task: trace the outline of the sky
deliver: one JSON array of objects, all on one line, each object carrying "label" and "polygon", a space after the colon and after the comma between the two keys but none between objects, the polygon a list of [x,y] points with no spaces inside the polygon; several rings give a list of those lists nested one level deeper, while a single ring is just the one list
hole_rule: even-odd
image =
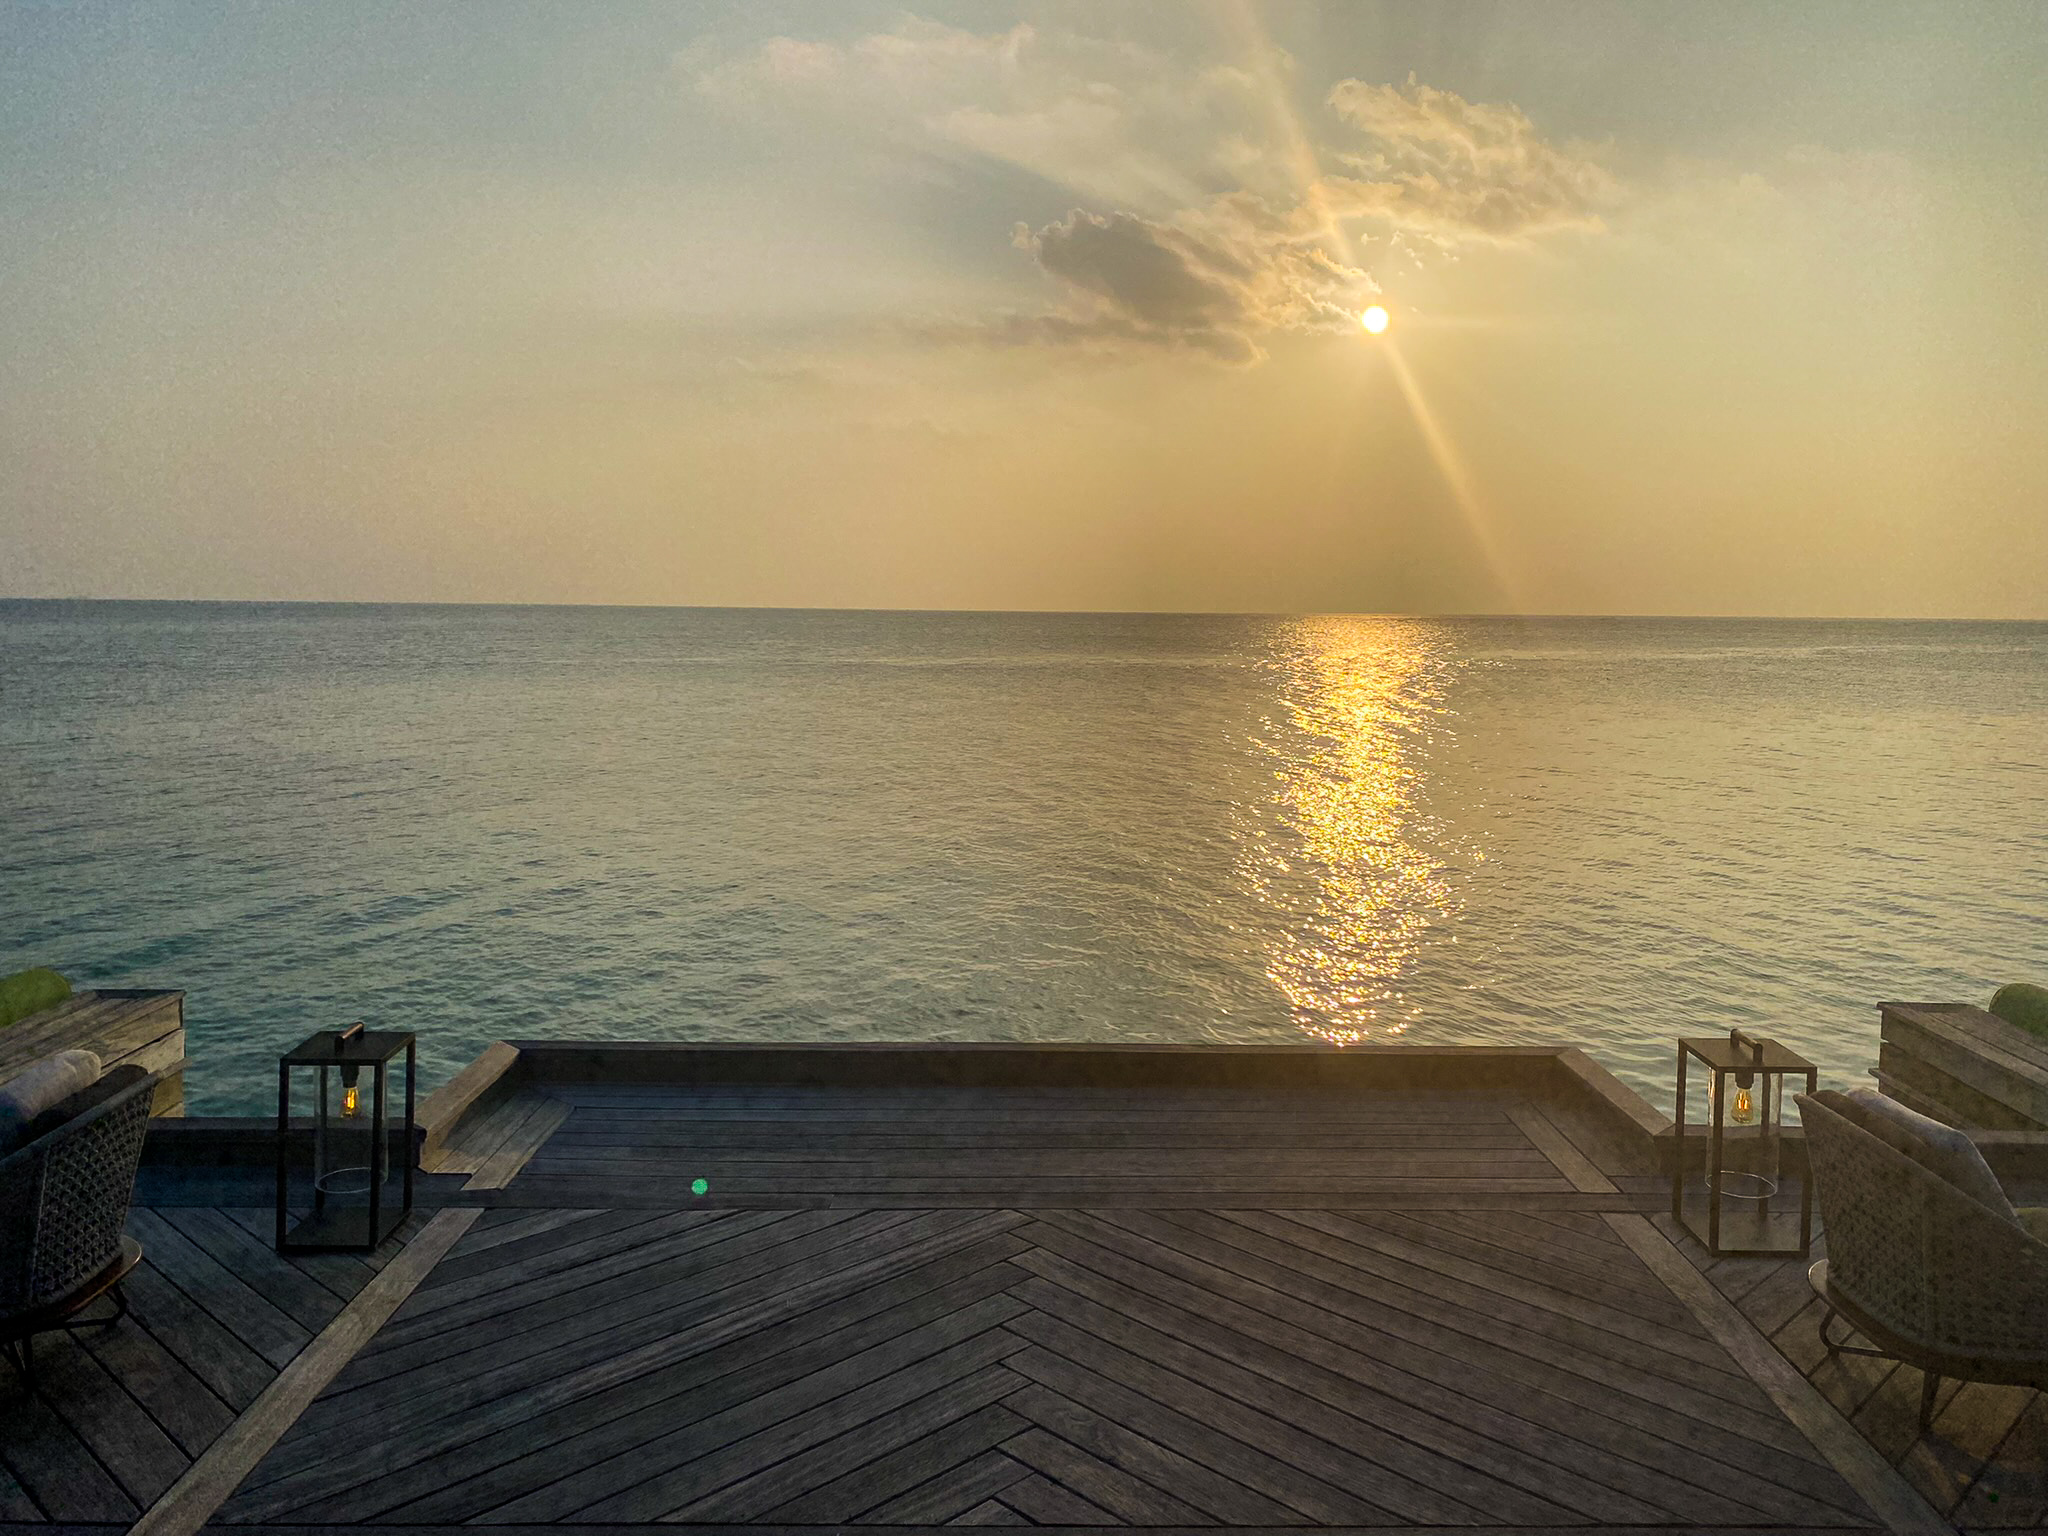
[{"label": "sky", "polygon": [[1472,3],[834,4],[114,5],[0,3],[0,595],[1014,609],[2048,617],[2048,27],[2037,4]]}]

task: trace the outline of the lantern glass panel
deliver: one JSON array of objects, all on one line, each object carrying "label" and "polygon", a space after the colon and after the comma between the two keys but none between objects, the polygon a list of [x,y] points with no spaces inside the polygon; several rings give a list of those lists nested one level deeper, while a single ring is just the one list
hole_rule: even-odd
[{"label": "lantern glass panel", "polygon": [[1715,1255],[1805,1255],[1811,1244],[1811,1192],[1808,1180],[1788,1178],[1785,1154],[1786,1081],[1811,1093],[1818,1080],[1813,1065],[1779,1043],[1734,1030],[1726,1036],[1680,1040],[1671,1215]]},{"label": "lantern glass panel", "polygon": [[359,1026],[314,1035],[280,1059],[277,1140],[277,1246],[281,1252],[371,1251],[386,1239],[412,1209],[416,1038],[408,1033],[366,1030]]}]

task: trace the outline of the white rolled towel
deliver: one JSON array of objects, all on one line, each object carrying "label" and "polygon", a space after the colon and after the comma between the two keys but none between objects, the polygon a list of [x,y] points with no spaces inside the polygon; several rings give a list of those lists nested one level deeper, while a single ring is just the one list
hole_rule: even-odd
[{"label": "white rolled towel", "polygon": [[99,1056],[86,1049],[67,1049],[39,1059],[16,1076],[0,1084],[0,1157],[18,1149],[29,1123],[40,1113],[95,1082],[103,1070]]}]

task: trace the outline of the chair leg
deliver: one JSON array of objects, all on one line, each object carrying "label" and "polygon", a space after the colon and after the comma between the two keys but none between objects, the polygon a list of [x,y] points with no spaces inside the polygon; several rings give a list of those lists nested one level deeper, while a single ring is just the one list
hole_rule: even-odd
[{"label": "chair leg", "polygon": [[1931,1427],[1936,1396],[1942,1380],[1941,1376],[1931,1371],[1925,1371],[1923,1375],[1923,1383],[1919,1419],[1919,1430],[1924,1436]]},{"label": "chair leg", "polygon": [[1887,1360],[1896,1358],[1881,1350],[1852,1344],[1848,1340],[1857,1336],[1853,1328],[1847,1328],[1846,1336],[1838,1342],[1832,1335],[1831,1330],[1836,1322],[1842,1320],[1834,1308],[1824,1302],[1825,1314],[1820,1324],[1819,1334],[1827,1355],[1831,1359],[1839,1355],[1846,1355]]},{"label": "chair leg", "polygon": [[26,1336],[5,1346],[4,1352],[9,1363],[31,1394],[35,1393],[36,1387],[32,1340],[32,1336]]},{"label": "chair leg", "polygon": [[1823,1301],[1824,1314],[1819,1327],[1819,1335],[1827,1354],[1831,1358],[1837,1354],[1841,1346],[1832,1339],[1830,1331],[1838,1315],[1832,1306]]},{"label": "chair leg", "polygon": [[128,1314],[128,1303],[123,1285],[118,1283],[109,1291],[108,1296],[113,1303],[113,1312],[104,1318],[74,1320],[61,1325],[67,1332],[88,1328],[105,1328],[119,1322]]},{"label": "chair leg", "polygon": [[107,1328],[122,1320],[128,1313],[128,1302],[123,1286],[117,1284],[106,1294],[113,1304],[113,1311],[103,1318],[76,1318],[52,1325],[50,1331],[75,1332],[86,1329]]}]

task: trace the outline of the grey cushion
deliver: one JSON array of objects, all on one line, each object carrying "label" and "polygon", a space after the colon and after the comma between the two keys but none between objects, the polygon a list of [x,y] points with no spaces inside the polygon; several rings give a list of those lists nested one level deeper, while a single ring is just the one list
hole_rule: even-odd
[{"label": "grey cushion", "polygon": [[2009,1220],[2016,1220],[2013,1209],[1996,1177],[1966,1133],[1918,1113],[1871,1088],[1842,1093],[1826,1092],[1815,1095],[1816,1099],[1870,1133],[1914,1159],[1965,1194]]},{"label": "grey cushion", "polygon": [[73,1048],[44,1057],[0,1086],[0,1157],[12,1152],[23,1143],[30,1123],[43,1112],[96,1081],[100,1075],[101,1061],[93,1052]]}]

